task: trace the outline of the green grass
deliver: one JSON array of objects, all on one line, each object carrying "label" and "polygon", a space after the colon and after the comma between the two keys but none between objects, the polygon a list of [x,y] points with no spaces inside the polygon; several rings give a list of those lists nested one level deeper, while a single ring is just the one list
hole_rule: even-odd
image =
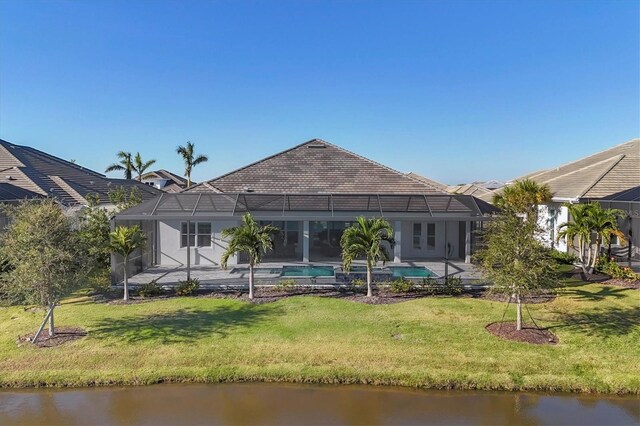
[{"label": "green grass", "polygon": [[[316,297],[294,297],[269,304],[255,305],[240,301],[205,298],[175,298],[134,305],[120,306],[93,303],[83,296],[66,300],[56,311],[57,325],[83,326],[90,334],[84,339],[53,348],[17,347],[16,336],[35,331],[41,320],[43,312],[29,312],[20,307],[0,308],[0,386],[75,386],[166,382],[279,381],[329,383],[367,383],[442,388],[564,391],[619,393],[640,393],[640,291],[594,284],[573,283],[554,302],[529,307],[539,324],[550,327],[559,337],[561,344],[540,346],[501,340],[485,331],[486,324],[501,320],[505,303],[469,298],[428,298],[391,305],[366,305],[339,299]],[[515,312],[510,311],[506,319],[514,319]]]}]

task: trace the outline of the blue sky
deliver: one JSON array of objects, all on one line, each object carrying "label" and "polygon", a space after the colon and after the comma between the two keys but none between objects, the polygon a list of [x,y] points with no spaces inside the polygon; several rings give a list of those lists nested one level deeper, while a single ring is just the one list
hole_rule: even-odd
[{"label": "blue sky", "polygon": [[174,148],[190,139],[211,161],[194,169],[194,180],[208,179],[317,136],[402,171],[414,171],[447,183],[513,178],[536,169],[553,166],[626,141],[640,135],[640,7],[638,1],[392,1],[88,1],[0,1],[0,139],[32,146],[100,171],[114,161],[116,150],[140,151],[144,158],[156,158],[158,167],[179,171],[183,168]]}]

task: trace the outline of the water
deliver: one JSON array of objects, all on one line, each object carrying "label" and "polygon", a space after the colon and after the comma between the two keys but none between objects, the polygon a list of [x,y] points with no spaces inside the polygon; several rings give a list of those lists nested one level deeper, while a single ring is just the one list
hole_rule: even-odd
[{"label": "water", "polygon": [[394,278],[425,278],[435,276],[435,275],[432,271],[425,267],[398,266],[391,266],[387,268],[392,271],[392,273]]},{"label": "water", "polygon": [[[259,268],[254,268],[254,275],[280,275],[282,271],[282,268],[257,267]],[[229,273],[236,274],[247,275],[248,277],[249,271],[249,267],[239,267],[237,268],[233,268]]]},{"label": "water", "polygon": [[309,265],[307,266],[284,266],[282,269],[281,277],[334,277],[334,268],[330,266],[319,266]]},{"label": "water", "polygon": [[434,424],[443,425],[558,425],[637,425],[640,420],[640,401],[637,396],[623,397],[562,394],[550,394],[446,391],[425,391],[401,388],[354,386],[333,386],[248,383],[244,384],[182,385],[159,385],[144,387],[114,388],[95,388],[64,390],[39,389],[14,391],[10,390],[0,391],[0,425],[62,424],[121,425],[128,424],[161,425],[223,424],[228,425],[257,424],[275,424],[410,425]]}]

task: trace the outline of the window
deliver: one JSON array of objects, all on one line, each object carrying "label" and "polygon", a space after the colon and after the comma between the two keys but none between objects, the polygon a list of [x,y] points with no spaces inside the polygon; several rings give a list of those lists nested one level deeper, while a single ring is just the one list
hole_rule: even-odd
[{"label": "window", "polygon": [[[210,247],[212,242],[212,228],[210,222],[190,222],[189,237],[189,246],[194,247],[194,246],[201,247]],[[187,223],[182,221],[181,228],[181,243],[180,247],[187,247]]]},{"label": "window", "polygon": [[420,223],[414,223],[413,226],[413,248],[417,249],[421,249],[422,224]]},{"label": "window", "polygon": [[427,248],[430,249],[435,249],[436,243],[436,228],[435,223],[428,223],[427,226],[427,238],[426,236],[427,244]]}]

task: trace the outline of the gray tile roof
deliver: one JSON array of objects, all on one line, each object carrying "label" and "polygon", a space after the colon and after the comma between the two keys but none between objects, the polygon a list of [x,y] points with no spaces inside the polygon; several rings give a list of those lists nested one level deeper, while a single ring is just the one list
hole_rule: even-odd
[{"label": "gray tile roof", "polygon": [[5,202],[14,201],[18,201],[26,199],[37,198],[44,197],[39,194],[9,183],[0,183],[0,201]]},{"label": "gray tile roof", "polygon": [[[591,199],[608,198],[640,185],[640,139],[634,139],[628,142],[578,160],[550,169],[542,170],[525,175],[516,180],[527,178],[531,179],[541,184],[548,184],[556,200],[577,199]],[[500,193],[500,189],[481,196],[485,201],[491,201],[494,195]]]},{"label": "gray tile roof", "polygon": [[[30,147],[17,145],[0,139],[0,183],[6,183],[39,196],[53,196],[66,205],[86,204],[86,197],[92,193],[98,194],[103,202],[108,202],[108,190],[121,186],[129,189],[135,186],[140,190],[143,200],[151,199],[162,192],[134,180],[114,179],[108,178],[101,174]],[[1,202],[7,198],[0,198]]]},{"label": "gray tile roof", "polygon": [[439,185],[414,178],[322,140],[314,139],[211,180],[191,187],[188,192],[244,192],[249,191],[261,193],[323,193],[327,194],[356,193],[405,194],[409,193],[434,194],[447,194]]},{"label": "gray tile roof", "polygon": [[[167,179],[167,180],[171,181],[179,186],[186,186],[187,182],[187,179],[177,175],[164,169],[157,170],[146,173],[142,176],[143,180],[150,177],[151,175],[155,175],[163,179]],[[192,185],[196,183],[192,181]]]},{"label": "gray tile roof", "polygon": [[491,191],[478,185],[473,183],[471,184],[456,185],[447,187],[447,191],[452,194],[471,195],[477,197],[479,197],[490,192]]}]

